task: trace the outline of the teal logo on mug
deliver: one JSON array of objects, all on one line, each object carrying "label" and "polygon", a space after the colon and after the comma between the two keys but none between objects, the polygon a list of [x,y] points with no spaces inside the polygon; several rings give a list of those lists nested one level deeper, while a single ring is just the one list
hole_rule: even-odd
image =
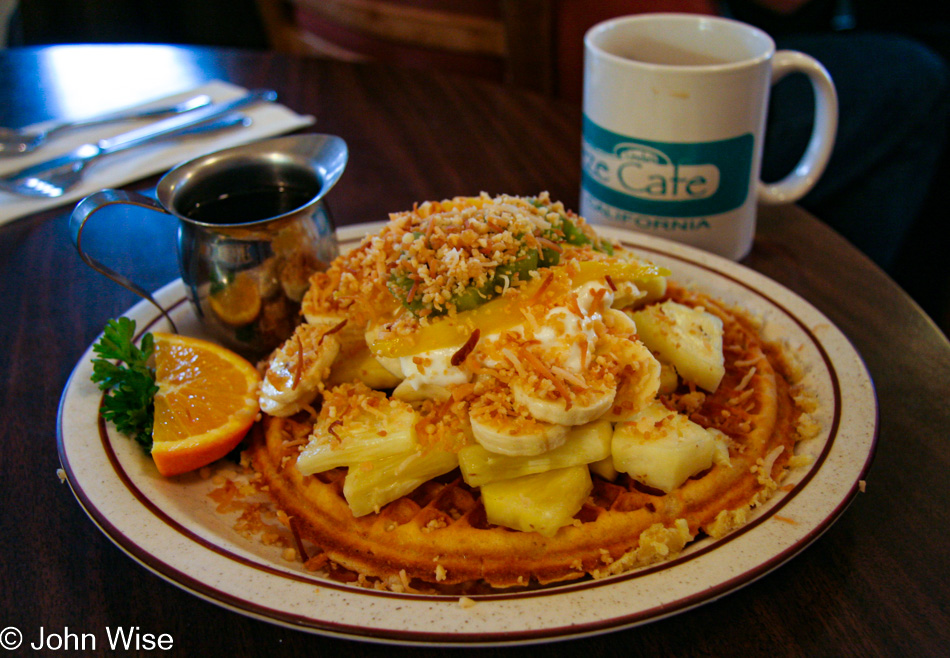
[{"label": "teal logo on mug", "polygon": [[649,141],[620,135],[596,125],[585,116],[583,122],[582,187],[590,195],[613,207],[631,212],[663,217],[694,217],[729,212],[744,205],[749,192],[754,140],[752,133],[729,139],[697,143],[673,143]]}]

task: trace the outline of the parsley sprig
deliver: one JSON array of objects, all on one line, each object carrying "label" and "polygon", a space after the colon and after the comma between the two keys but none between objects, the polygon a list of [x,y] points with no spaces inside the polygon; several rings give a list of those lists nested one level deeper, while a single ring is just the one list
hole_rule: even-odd
[{"label": "parsley sprig", "polygon": [[116,320],[109,320],[101,338],[93,347],[94,352],[92,381],[97,384],[100,390],[107,391],[102,404],[101,414],[103,418],[114,423],[119,432],[133,438],[147,450],[151,450],[154,406],[154,397],[158,390],[154,369],[149,363],[154,347],[154,338],[149,332],[144,335],[139,346],[134,345],[136,323],[129,318],[121,317]]}]

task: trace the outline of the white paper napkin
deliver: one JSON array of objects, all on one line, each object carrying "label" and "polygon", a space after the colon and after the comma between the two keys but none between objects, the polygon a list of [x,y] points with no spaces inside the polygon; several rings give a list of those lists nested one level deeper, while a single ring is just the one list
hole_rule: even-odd
[{"label": "white paper napkin", "polygon": [[[87,195],[102,189],[118,187],[146,177],[166,171],[180,163],[211,152],[292,131],[314,123],[314,117],[300,115],[277,103],[256,103],[239,110],[253,121],[250,126],[227,129],[206,135],[185,137],[156,142],[104,157],[88,168],[83,183],[57,199],[43,199],[24,197],[0,191],[0,225],[20,217],[58,206],[74,203]],[[146,124],[125,122],[72,131],[58,137],[34,153],[19,157],[0,158],[0,176],[63,154],[81,145],[128,131]],[[244,88],[221,81],[213,81],[195,89],[147,103],[140,107],[156,106],[180,101],[199,94],[207,94],[216,103],[233,99],[247,92]],[[35,128],[42,128],[45,124],[37,124]]]}]

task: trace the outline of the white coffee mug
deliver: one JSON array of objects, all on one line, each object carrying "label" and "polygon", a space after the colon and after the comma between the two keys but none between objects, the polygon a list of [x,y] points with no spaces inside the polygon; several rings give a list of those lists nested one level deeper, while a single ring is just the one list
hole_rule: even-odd
[{"label": "white coffee mug", "polygon": [[[828,163],[837,127],[837,98],[833,82],[824,67],[811,57],[796,51],[776,51],[774,42],[764,31],[734,20],[694,14],[645,14],[608,20],[591,28],[585,36],[581,213],[589,222],[619,226],[682,242],[737,260],[749,253],[754,235],[757,202],[776,204],[796,201],[812,188]],[[768,185],[759,180],[770,86],[793,71],[806,74],[815,90],[815,119],[812,135],[801,161],[786,178]]]}]

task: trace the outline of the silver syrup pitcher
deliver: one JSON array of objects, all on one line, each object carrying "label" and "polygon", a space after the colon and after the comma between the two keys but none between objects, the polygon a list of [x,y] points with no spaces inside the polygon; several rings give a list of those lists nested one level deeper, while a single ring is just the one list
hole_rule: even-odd
[{"label": "silver syrup pitcher", "polygon": [[135,283],[90,257],[82,242],[82,230],[92,215],[103,207],[119,203],[132,204],[173,216],[178,220],[178,256],[181,276],[193,307],[205,330],[230,348],[252,357],[261,357],[289,337],[300,318],[300,304],[312,274],[325,268],[338,252],[334,227],[325,196],[341,177],[348,159],[348,148],[341,138],[329,135],[307,134],[268,140],[219,151],[185,162],[163,176],[156,187],[158,201],[137,193],[119,190],[102,190],[83,199],[70,216],[70,232],[79,254],[89,266],[157,306],[174,327],[174,321],[149,293]]}]

